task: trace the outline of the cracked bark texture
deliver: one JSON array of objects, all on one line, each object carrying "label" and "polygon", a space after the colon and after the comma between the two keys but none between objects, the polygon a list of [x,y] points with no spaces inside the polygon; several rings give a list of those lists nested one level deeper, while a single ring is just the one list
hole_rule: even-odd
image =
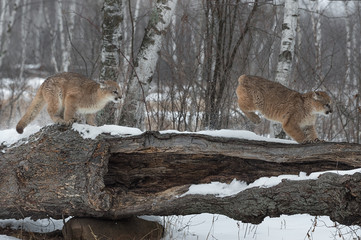
[{"label": "cracked bark texture", "polygon": [[316,180],[292,181],[284,181],[280,184],[269,188],[251,188],[229,197],[222,198],[211,195],[181,195],[187,191],[190,184],[205,183],[212,181],[229,182],[235,178],[249,183],[261,177],[285,174],[297,174],[301,171],[308,173],[318,171],[361,168],[361,145],[342,143],[327,143],[304,145],[263,142],[208,136],[196,134],[161,134],[157,132],[149,132],[136,136],[118,136],[100,135],[94,140],[84,139],[75,131],[53,125],[46,127],[29,138],[4,149],[0,152],[0,218],[22,218],[28,216],[35,218],[71,216],[84,217],[99,217],[111,219],[118,219],[136,215],[180,215],[201,213],[205,212],[223,214],[244,222],[259,223],[267,216],[274,217],[284,214],[308,213],[312,215],[329,215],[331,219],[347,225],[356,224],[360,225],[361,217],[361,173],[342,176],[330,173],[324,174]]}]

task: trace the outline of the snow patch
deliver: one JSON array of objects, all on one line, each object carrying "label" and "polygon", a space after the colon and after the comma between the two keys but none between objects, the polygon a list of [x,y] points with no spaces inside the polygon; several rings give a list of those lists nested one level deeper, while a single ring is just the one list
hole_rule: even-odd
[{"label": "snow patch", "polygon": [[200,131],[196,133],[217,137],[224,137],[235,138],[251,140],[257,141],[261,141],[274,142],[290,144],[297,144],[297,142],[290,140],[271,138],[269,138],[257,135],[254,133],[249,131],[243,130],[239,130],[221,129],[223,130],[205,131]]},{"label": "snow patch", "polygon": [[[224,129],[220,130],[211,130],[195,132],[182,132],[175,130],[170,130],[160,131],[161,134],[195,134],[206,135],[216,137],[234,138],[248,140],[273,142],[291,144],[297,144],[297,142],[289,140],[278,139],[265,137],[257,135],[253,132],[242,130],[235,130]],[[94,139],[99,135],[103,133],[113,135],[123,135],[128,136],[139,135],[143,133],[140,129],[115,125],[91,126],[92,125],[74,123],[72,126],[72,129],[80,133],[83,138],[87,138]],[[15,129],[0,130],[0,145],[3,144],[8,146],[39,131],[42,128],[39,126],[31,125],[26,127],[23,134],[18,134]]]},{"label": "snow patch", "polygon": [[80,133],[80,134],[83,138],[87,138],[94,139],[99,135],[105,133],[107,133],[111,135],[128,135],[126,136],[133,135],[139,135],[143,133],[142,131],[136,128],[127,127],[115,125],[105,125],[97,127],[84,124],[81,124],[75,123],[72,125],[72,129]]},{"label": "snow patch", "polygon": [[0,240],[19,240],[19,238],[12,237],[4,235],[0,235]]},{"label": "snow patch", "polygon": [[203,213],[204,214],[181,216],[172,216],[164,217],[164,223],[166,230],[164,240],[169,240],[173,239],[182,240],[216,239],[237,240],[235,239],[247,240],[302,240],[309,239],[320,240],[343,239],[358,239],[361,234],[361,228],[358,226],[345,226],[331,221],[329,217],[325,216],[321,216],[313,217],[307,214],[299,214],[290,216],[282,215],[277,218],[266,217],[262,223],[257,225],[253,224],[245,223],[235,220],[223,215]]},{"label": "snow patch", "polygon": [[31,125],[24,129],[24,133],[22,134],[18,134],[15,129],[12,129],[0,130],[0,145],[10,146],[11,145],[17,142],[22,139],[26,139],[31,135],[39,131],[42,128],[39,126]]},{"label": "snow patch", "polygon": [[209,194],[218,196],[219,197],[225,197],[233,195],[247,188],[247,184],[245,182],[234,179],[231,183],[227,184],[228,183],[213,182],[206,184],[191,185],[189,188],[188,192],[187,192],[181,196],[189,195],[193,195],[197,194],[201,195],[205,195]]},{"label": "snow patch", "polygon": [[308,175],[304,172],[302,172],[298,175],[284,175],[268,177],[263,177],[258,179],[252,183],[247,185],[245,182],[234,179],[231,183],[227,184],[228,183],[213,182],[206,184],[201,184],[191,185],[186,193],[182,194],[181,197],[188,195],[193,195],[197,194],[202,195],[214,195],[218,197],[225,197],[234,195],[247,189],[258,187],[259,188],[269,188],[275,186],[279,184],[284,180],[300,181],[305,180],[314,180],[318,179],[321,174],[328,173],[333,173],[341,175],[352,175],[357,172],[361,173],[361,168],[356,169],[340,171],[336,170],[320,172],[315,172]]},{"label": "snow patch", "polygon": [[[36,232],[41,233],[52,232],[56,230],[61,230],[63,226],[63,219],[57,220],[51,218],[45,219],[39,219],[35,221],[27,217],[27,218],[19,220],[13,219],[0,220],[0,227],[3,228],[9,226],[13,229],[21,229],[30,232]],[[71,218],[68,218],[64,220],[67,221]]]},{"label": "snow patch", "polygon": [[297,142],[290,140],[272,138],[260,136],[252,132],[244,130],[239,130],[224,129],[220,130],[207,130],[195,132],[182,132],[175,130],[168,130],[160,131],[161,134],[198,134],[216,137],[234,138],[247,140],[260,141],[275,142],[279,143],[292,144],[297,144]]}]

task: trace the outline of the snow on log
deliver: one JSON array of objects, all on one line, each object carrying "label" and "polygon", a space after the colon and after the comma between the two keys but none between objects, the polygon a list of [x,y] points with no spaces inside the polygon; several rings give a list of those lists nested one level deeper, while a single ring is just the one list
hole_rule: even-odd
[{"label": "snow on log", "polygon": [[28,216],[35,218],[72,216],[83,217],[98,217],[116,219],[137,215],[181,215],[201,213],[205,212],[222,214],[244,222],[259,223],[267,216],[275,217],[284,214],[308,213],[312,215],[329,215],[331,219],[346,225],[361,224],[361,173],[357,172],[351,175],[341,175],[333,173],[322,174],[319,178],[299,181],[285,180],[275,186],[250,188],[228,197],[218,197],[214,195],[185,194],[191,184],[208,183],[212,181],[230,182],[234,179],[250,183],[260,178],[289,174],[307,173],[330,170],[345,170],[361,168],[361,145],[344,143],[327,143],[303,145],[256,141],[192,134],[148,132],[132,136],[116,136],[101,134],[95,139],[84,139],[78,132],[71,129],[54,125],[46,127],[30,137],[0,151],[0,218],[21,218]]}]

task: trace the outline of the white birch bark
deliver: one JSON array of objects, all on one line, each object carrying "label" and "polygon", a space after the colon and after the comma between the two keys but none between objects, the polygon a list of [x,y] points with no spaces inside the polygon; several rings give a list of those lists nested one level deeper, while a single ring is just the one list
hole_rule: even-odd
[{"label": "white birch bark", "polygon": [[[282,28],[282,35],[281,40],[280,53],[278,59],[277,69],[275,79],[276,82],[280,83],[285,86],[289,85],[290,76],[292,68],[292,64],[294,57],[294,49],[295,45],[297,28],[298,8],[298,0],[285,0],[284,13]],[[282,130],[281,125],[272,121],[270,129],[270,133],[272,137],[285,138],[285,134]]]},{"label": "white birch bark", "polygon": [[145,98],[149,92],[151,80],[154,73],[159,56],[159,52],[161,48],[163,37],[171,21],[175,11],[177,0],[158,0],[153,10],[139,51],[136,58],[135,65],[128,84],[128,87],[121,114],[120,124],[131,126],[135,126],[143,129],[145,113]]},{"label": "white birch bark", "polygon": [[280,53],[278,61],[276,74],[275,81],[287,86],[289,81],[290,75],[292,68],[292,63],[294,56],[294,49],[296,37],[296,32],[298,13],[298,0],[285,0],[284,13],[284,18],[282,26],[282,33],[281,42]]}]

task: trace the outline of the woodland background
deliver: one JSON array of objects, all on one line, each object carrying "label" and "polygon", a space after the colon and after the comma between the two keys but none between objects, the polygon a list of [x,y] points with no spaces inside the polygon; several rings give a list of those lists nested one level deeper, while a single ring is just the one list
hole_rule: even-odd
[{"label": "woodland background", "polygon": [[[238,77],[243,74],[252,74],[274,80],[279,57],[284,8],[284,2],[263,0],[258,1],[230,0],[179,0],[170,20],[169,28],[162,33],[163,39],[155,71],[148,80],[150,88],[141,100],[146,103],[146,114],[143,129],[151,130],[174,129],[185,131],[196,131],[204,129],[247,129],[263,135],[269,134],[270,123],[264,119],[257,127],[243,116],[237,105],[235,91]],[[102,73],[104,66],[102,58],[106,32],[104,27],[105,14],[113,3],[118,6],[111,15],[117,30],[111,34],[116,41],[113,52],[117,53],[117,67],[112,78],[120,83],[125,94],[129,88],[130,80],[134,74],[132,70],[138,65],[137,59],[148,24],[158,19],[154,12],[156,1],[146,0],[69,0],[65,1],[47,0],[0,0],[0,128],[12,128],[24,112],[34,94],[34,85],[28,83],[35,77],[44,78],[57,72],[70,71],[81,73],[95,80],[106,78]],[[360,142],[360,138],[361,40],[361,1],[299,1],[298,2],[298,22],[292,70],[290,74],[289,87],[302,92],[324,88],[334,99],[334,113],[329,117],[318,120],[317,128],[320,138],[332,141]],[[133,126],[132,122],[121,122],[121,112],[116,110],[111,123]],[[37,120],[43,122],[47,120],[45,115]],[[143,76],[138,76],[139,82]]]}]

